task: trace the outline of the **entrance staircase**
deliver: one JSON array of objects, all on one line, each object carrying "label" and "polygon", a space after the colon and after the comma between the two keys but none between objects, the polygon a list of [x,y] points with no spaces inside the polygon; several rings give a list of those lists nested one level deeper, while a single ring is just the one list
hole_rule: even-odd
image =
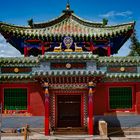
[{"label": "entrance staircase", "polygon": [[109,133],[109,138],[113,139],[112,140],[116,137],[121,137],[118,139],[123,140],[121,139],[126,140],[131,140],[129,139],[134,140],[140,140],[140,128],[126,128],[118,129],[116,128],[112,129],[114,128],[110,128],[108,129]]},{"label": "entrance staircase", "polygon": [[65,128],[58,128],[54,131],[54,135],[84,135],[88,134],[87,131],[87,129],[82,127],[67,127]]}]

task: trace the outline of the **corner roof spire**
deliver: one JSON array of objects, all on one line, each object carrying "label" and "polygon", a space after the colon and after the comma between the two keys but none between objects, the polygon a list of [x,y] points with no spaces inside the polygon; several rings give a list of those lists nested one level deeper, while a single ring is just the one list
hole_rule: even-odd
[{"label": "corner roof spire", "polygon": [[70,2],[71,1],[67,0],[66,9],[62,11],[64,12],[62,13],[70,14],[74,12],[74,10],[73,12],[70,8]]}]

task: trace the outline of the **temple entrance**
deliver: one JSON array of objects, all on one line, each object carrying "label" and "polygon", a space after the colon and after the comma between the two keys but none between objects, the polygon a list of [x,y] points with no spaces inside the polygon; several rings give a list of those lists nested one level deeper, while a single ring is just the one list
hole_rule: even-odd
[{"label": "temple entrance", "polygon": [[57,126],[60,127],[81,127],[81,95],[58,95],[57,98]]}]

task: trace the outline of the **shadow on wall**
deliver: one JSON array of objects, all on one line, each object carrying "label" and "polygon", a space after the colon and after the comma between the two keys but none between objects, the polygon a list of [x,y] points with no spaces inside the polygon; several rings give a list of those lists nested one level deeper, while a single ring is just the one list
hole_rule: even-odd
[{"label": "shadow on wall", "polygon": [[116,136],[114,137],[119,136],[124,137],[125,136],[123,130],[122,131],[122,126],[120,120],[120,118],[118,118],[117,114],[113,113],[113,115],[103,116],[95,116],[94,118],[94,122],[95,126],[94,124],[95,134],[99,134],[99,126],[98,125],[99,121],[105,120],[103,121],[107,122],[108,132],[108,136],[112,136],[110,137]]}]

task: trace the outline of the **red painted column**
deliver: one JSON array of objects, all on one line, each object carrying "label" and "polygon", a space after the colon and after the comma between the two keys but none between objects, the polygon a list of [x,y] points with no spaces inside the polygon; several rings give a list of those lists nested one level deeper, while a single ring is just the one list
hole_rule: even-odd
[{"label": "red painted column", "polygon": [[27,47],[24,47],[24,56],[27,57],[28,55],[28,51]]},{"label": "red painted column", "polygon": [[93,135],[94,133],[94,125],[93,112],[94,109],[93,104],[93,96],[94,90],[93,92],[94,84],[93,82],[89,82],[89,88],[88,101],[88,118],[89,116],[88,125],[88,133],[89,135]]},{"label": "red painted column", "polygon": [[109,45],[107,48],[107,55],[110,56],[111,54],[111,47]]},{"label": "red painted column", "polygon": [[90,42],[90,51],[93,52],[94,50],[94,46],[92,42]]},{"label": "red painted column", "polygon": [[46,136],[50,134],[49,127],[49,96],[48,87],[48,83],[45,82],[44,84],[45,92],[45,123],[44,121],[45,125],[45,134]]},{"label": "red painted column", "polygon": [[46,54],[45,53],[45,48],[43,43],[41,47],[42,49],[42,55]]}]

